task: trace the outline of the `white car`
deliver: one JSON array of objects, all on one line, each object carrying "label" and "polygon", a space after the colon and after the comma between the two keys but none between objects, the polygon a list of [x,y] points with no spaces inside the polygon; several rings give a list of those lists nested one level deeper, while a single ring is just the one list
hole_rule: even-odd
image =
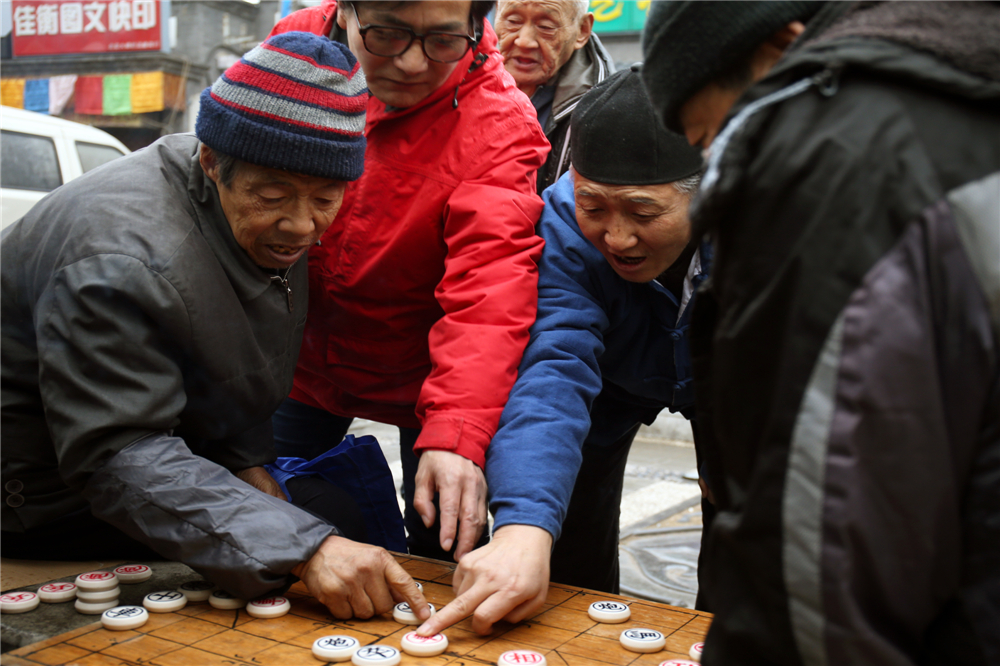
[{"label": "white car", "polygon": [[28,212],[35,203],[55,188],[107,162],[130,152],[122,143],[106,132],[90,126],[24,110],[3,106],[0,110],[0,228],[7,227]]}]

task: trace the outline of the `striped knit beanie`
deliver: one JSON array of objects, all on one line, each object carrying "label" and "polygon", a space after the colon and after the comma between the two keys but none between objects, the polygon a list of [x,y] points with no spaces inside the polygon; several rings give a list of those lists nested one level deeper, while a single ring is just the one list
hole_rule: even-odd
[{"label": "striped knit beanie", "polygon": [[362,175],[366,142],[364,136],[367,89],[364,75],[356,59],[346,46],[312,33],[289,32],[273,36],[246,54],[201,95],[201,105],[196,124],[196,134],[200,140],[214,150],[256,165],[341,181],[354,181]]}]

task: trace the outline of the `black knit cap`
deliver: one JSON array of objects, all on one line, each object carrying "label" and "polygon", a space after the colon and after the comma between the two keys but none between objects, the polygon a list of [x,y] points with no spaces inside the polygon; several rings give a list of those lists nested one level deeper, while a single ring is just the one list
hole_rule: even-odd
[{"label": "black knit cap", "polygon": [[587,179],[606,184],[636,185],[670,183],[696,174],[702,167],[701,151],[691,147],[683,136],[664,129],[659,123],[641,82],[637,65],[628,70],[618,72],[595,86],[583,96],[573,112],[571,120],[571,158],[573,169]]},{"label": "black knit cap", "polygon": [[794,21],[808,22],[822,7],[824,2],[782,0],[775,1],[666,1],[653,3],[646,22],[642,40],[645,61],[642,77],[654,106],[666,127],[683,132],[678,116],[680,108],[694,93],[750,56],[757,47],[783,27]]}]

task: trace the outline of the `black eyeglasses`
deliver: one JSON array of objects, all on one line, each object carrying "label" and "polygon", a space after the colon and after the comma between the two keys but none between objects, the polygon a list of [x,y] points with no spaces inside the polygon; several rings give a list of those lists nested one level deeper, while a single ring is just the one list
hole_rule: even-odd
[{"label": "black eyeglasses", "polygon": [[394,57],[405,53],[415,40],[420,40],[423,52],[429,60],[440,63],[448,63],[460,60],[475,44],[475,39],[465,34],[431,31],[422,35],[415,33],[412,29],[372,24],[361,26],[356,8],[353,9],[359,25],[359,33],[366,49],[374,55],[382,57]]}]

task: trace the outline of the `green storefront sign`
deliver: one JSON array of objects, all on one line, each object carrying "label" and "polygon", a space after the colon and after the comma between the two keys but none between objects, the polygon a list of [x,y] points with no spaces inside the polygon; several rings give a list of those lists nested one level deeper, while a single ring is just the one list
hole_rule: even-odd
[{"label": "green storefront sign", "polygon": [[598,33],[613,33],[642,31],[651,2],[651,0],[590,0],[590,11],[594,13],[595,19],[593,30]]}]

